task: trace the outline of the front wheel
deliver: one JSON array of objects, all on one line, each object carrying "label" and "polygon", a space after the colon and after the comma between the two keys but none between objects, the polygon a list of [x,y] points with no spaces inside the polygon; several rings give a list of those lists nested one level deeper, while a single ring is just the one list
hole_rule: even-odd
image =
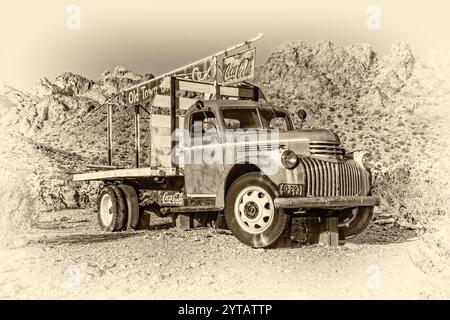
[{"label": "front wheel", "polygon": [[360,234],[367,228],[373,217],[374,206],[370,207],[359,207],[347,209],[342,212],[339,216],[339,220],[338,224],[339,228],[339,233],[344,240],[350,239]]},{"label": "front wheel", "polygon": [[255,248],[263,248],[275,245],[280,239],[286,231],[290,224],[290,216],[286,215],[282,209],[275,209],[273,201],[276,195],[274,187],[268,178],[258,173],[249,173],[242,176],[232,184],[228,191],[226,196],[225,215],[226,221],[228,226],[233,233],[242,243]]}]

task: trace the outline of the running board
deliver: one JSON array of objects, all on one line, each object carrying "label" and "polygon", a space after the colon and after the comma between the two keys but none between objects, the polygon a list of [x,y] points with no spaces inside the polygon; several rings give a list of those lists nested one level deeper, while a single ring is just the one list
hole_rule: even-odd
[{"label": "running board", "polygon": [[170,207],[170,209],[169,209],[171,213],[185,213],[192,212],[190,213],[205,212],[214,212],[221,211],[225,208],[222,207],[212,206],[187,206],[183,207]]}]

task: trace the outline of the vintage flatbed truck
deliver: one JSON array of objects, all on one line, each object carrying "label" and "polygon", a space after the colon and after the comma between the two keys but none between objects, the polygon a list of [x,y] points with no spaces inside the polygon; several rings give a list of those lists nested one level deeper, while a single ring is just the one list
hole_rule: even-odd
[{"label": "vintage flatbed truck", "polygon": [[[112,106],[108,106],[108,147],[110,166],[97,171],[75,174],[74,181],[94,180],[103,181],[105,185],[98,198],[98,220],[102,230],[113,232],[136,227],[145,209],[161,216],[174,215],[180,220],[192,214],[210,216],[215,213],[219,219],[224,216],[227,226],[242,243],[255,248],[275,246],[289,231],[292,216],[313,217],[318,237],[326,237],[329,244],[336,244],[338,239],[348,239],[362,232],[371,221],[374,207],[379,204],[379,198],[370,194],[371,180],[371,154],[362,152],[347,153],[336,134],[326,129],[307,130],[295,129],[291,116],[280,106],[272,106],[263,101],[261,89],[246,83],[233,86],[225,86],[173,77],[167,77],[160,86],[168,90],[169,95],[155,95],[152,105],[167,109],[169,115],[152,115],[152,156],[157,158],[158,166],[141,167],[139,161],[140,144],[139,129],[139,114],[140,106],[136,107],[136,168],[116,169],[112,166],[111,117]],[[183,98],[180,92],[198,92],[213,99],[199,99]],[[296,115],[301,123],[307,115],[303,110]],[[177,139],[173,138],[177,130],[181,133]]]}]

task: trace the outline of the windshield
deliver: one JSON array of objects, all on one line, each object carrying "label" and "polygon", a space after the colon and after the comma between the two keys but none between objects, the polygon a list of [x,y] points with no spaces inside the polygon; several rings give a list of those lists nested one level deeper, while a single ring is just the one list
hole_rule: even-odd
[{"label": "windshield", "polygon": [[241,108],[237,109],[231,108],[223,108],[222,113],[226,127],[234,129],[240,128],[243,129],[259,128],[270,129],[278,129],[284,131],[289,130],[290,126],[288,116],[285,112],[275,111],[269,108]]}]

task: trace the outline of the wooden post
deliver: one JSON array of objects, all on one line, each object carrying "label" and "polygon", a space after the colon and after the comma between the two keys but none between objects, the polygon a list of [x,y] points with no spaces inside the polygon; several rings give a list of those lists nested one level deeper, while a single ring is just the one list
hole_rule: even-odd
[{"label": "wooden post", "polygon": [[108,165],[111,166],[112,166],[112,117],[113,107],[111,103],[107,104],[107,133],[108,157]]},{"label": "wooden post", "polygon": [[173,161],[173,157],[172,152],[176,146],[176,142],[173,138],[175,131],[177,127],[177,116],[176,112],[177,106],[177,98],[176,94],[177,90],[177,81],[176,77],[171,77],[170,80],[170,125],[171,131],[170,129],[171,135],[171,166],[176,168],[178,167]]},{"label": "wooden post", "polygon": [[214,82],[214,99],[221,99],[220,90],[220,85],[219,87],[218,83],[217,62],[217,56],[214,56],[213,62]]},{"label": "wooden post", "polygon": [[136,164],[136,168],[139,168],[140,164],[139,162],[140,154],[140,105],[136,105],[135,108],[135,154],[136,160],[135,158]]},{"label": "wooden post", "polygon": [[187,230],[192,228],[192,220],[191,214],[187,213],[176,213],[178,214],[173,214],[172,216],[175,226],[180,229]]},{"label": "wooden post", "polygon": [[259,100],[259,87],[256,87],[256,85],[253,89],[253,101],[254,101],[258,102]]},{"label": "wooden post", "polygon": [[309,244],[321,244],[327,246],[337,246],[339,242],[338,227],[338,217],[309,217],[307,220],[307,227],[308,231],[307,236]]}]

